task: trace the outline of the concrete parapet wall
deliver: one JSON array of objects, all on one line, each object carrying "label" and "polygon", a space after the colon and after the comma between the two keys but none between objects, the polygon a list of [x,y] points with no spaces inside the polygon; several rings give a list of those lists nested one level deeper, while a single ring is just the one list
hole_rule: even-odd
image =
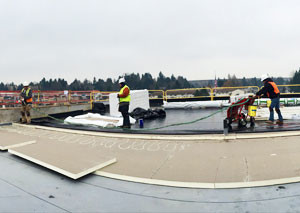
[{"label": "concrete parapet wall", "polygon": [[[92,109],[90,104],[71,104],[73,105],[53,106],[44,106],[34,107],[31,111],[32,118],[36,118],[45,117],[49,114],[61,113],[74,111],[81,110],[88,110]],[[0,123],[13,122],[18,122],[21,116],[20,110],[21,112],[21,107],[14,107],[12,108],[1,108],[0,111]]]}]

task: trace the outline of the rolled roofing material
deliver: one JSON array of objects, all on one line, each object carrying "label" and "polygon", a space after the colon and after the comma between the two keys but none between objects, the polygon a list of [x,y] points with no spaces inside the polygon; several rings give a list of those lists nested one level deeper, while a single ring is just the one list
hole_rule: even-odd
[{"label": "rolled roofing material", "polygon": [[[102,115],[94,113],[90,113],[82,115],[72,117],[70,116],[65,119],[64,122],[68,124],[85,125],[89,126],[110,127],[114,127],[121,126],[123,123],[123,119],[124,118],[120,117],[102,116]],[[134,119],[130,117],[130,121],[132,125],[133,124],[135,123],[135,119]]]},{"label": "rolled roofing material", "polygon": [[164,102],[164,103],[163,107],[166,109],[177,109],[202,108],[220,108],[225,106],[229,106],[230,104],[229,105],[228,101],[194,101],[192,102]]}]

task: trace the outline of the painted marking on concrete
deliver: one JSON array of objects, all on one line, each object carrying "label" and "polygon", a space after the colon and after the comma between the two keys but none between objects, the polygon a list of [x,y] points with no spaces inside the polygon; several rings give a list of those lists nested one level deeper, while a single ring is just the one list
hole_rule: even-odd
[{"label": "painted marking on concrete", "polygon": [[127,138],[123,140],[118,140],[118,138],[114,139],[107,140],[106,137],[90,135],[81,135],[62,132],[57,132],[41,129],[37,129],[25,128],[22,126],[15,126],[17,127],[7,128],[6,131],[16,133],[23,135],[41,138],[45,138],[71,144],[78,144],[83,146],[102,147],[109,149],[131,150],[138,151],[145,151],[154,152],[161,151],[170,152],[181,151],[188,150],[186,149],[192,145],[185,142],[172,141],[166,140],[155,140],[135,139],[135,140]]}]

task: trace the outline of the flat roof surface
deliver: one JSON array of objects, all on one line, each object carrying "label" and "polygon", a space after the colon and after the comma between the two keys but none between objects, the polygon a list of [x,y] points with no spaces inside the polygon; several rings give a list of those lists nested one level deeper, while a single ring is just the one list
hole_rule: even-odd
[{"label": "flat roof surface", "polygon": [[[91,174],[77,180],[73,180],[69,178],[4,151],[0,151],[0,212],[221,212],[295,212],[300,211],[300,183],[280,184],[261,187],[226,189],[181,188],[131,182],[102,177],[97,175]],[[264,133],[264,137],[260,138],[256,135],[244,134],[235,135],[231,138],[218,139],[192,136],[178,136],[160,141],[152,135],[147,138],[138,138],[138,135],[119,135],[115,138],[111,135],[102,136],[83,131],[71,132],[65,132],[61,129],[43,129],[32,126],[13,125],[0,127],[2,130],[9,129],[22,139],[30,136],[29,140],[47,137],[66,143],[70,142],[99,149],[108,153],[115,153],[119,162],[106,168],[106,172],[136,176],[143,175],[166,178],[166,180],[189,178],[212,178],[217,181],[223,179],[231,182],[241,178],[245,183],[266,174],[274,178],[278,176],[300,178],[300,153],[299,135],[282,136]],[[187,168],[193,169],[197,176],[189,175]],[[11,139],[3,136],[0,140]],[[182,174],[176,177],[176,173]],[[158,136],[163,138],[168,136]]]},{"label": "flat roof surface", "polygon": [[[206,188],[229,188],[268,185],[276,183],[289,182],[299,181],[300,159],[300,132],[290,132],[297,135],[279,135],[265,133],[255,134],[236,134],[227,136],[219,135],[219,139],[209,136],[176,136],[172,137],[168,136],[140,135],[145,138],[138,138],[139,135],[125,134],[114,134],[106,135],[100,132],[89,132],[23,125],[1,126],[0,136],[7,131],[16,134],[22,142],[24,136],[30,136],[35,140],[36,144],[25,146],[25,150],[31,147],[48,147],[40,153],[35,153],[34,149],[30,155],[35,158],[40,154],[41,160],[45,158],[50,162],[56,162],[55,154],[62,156],[71,156],[65,159],[71,162],[72,166],[76,166],[79,156],[93,156],[94,161],[103,157],[116,158],[117,162],[102,169],[100,175],[134,181],[174,186]],[[72,150],[82,150],[84,155],[74,154]],[[56,148],[61,150],[55,152]],[[20,147],[15,149],[24,149]]]},{"label": "flat roof surface", "polygon": [[[139,128],[139,124],[137,122],[131,126],[131,130],[125,130],[128,132],[135,134],[169,134],[173,135],[182,134],[219,134],[224,132],[223,121],[226,117],[226,111],[224,108],[223,110],[214,108],[209,108],[205,109],[170,109],[166,110],[166,118],[148,119],[144,119],[144,128]],[[248,121],[247,128],[238,129],[236,121],[232,125],[232,132],[249,133],[264,132],[287,131],[287,130],[291,131],[300,130],[300,120],[294,120],[292,119],[284,121],[284,125],[269,125],[265,123],[265,117],[264,120],[256,120],[255,126],[250,128],[250,124]],[[33,124],[53,127],[83,130],[108,132],[125,132],[120,128],[105,128],[92,126],[74,125],[62,123],[64,119],[69,115],[66,113],[64,118],[63,114],[56,120],[49,118],[33,119]],[[206,119],[199,120],[199,119],[204,118]],[[210,117],[206,116],[213,115]]]},{"label": "flat roof surface", "polygon": [[73,180],[68,178],[3,151],[0,151],[0,167],[2,171],[0,174],[0,212],[295,212],[300,211],[300,183],[279,185],[264,187],[233,189],[195,189],[168,187],[135,183],[111,179],[93,175],[89,175],[78,180]]},{"label": "flat roof surface", "polygon": [[[23,141],[24,136],[31,136],[37,143],[13,149],[25,150],[30,158],[21,156],[28,160],[33,158],[38,161],[32,161],[48,168],[71,168],[70,172],[75,168],[81,168],[81,162],[85,160],[95,162],[103,158],[116,158],[117,162],[97,171],[98,175],[119,179],[145,183],[172,186],[198,188],[232,188],[270,185],[300,181],[299,173],[300,169],[300,146],[299,142],[300,132],[272,133],[223,135],[175,136],[164,136],[121,134],[67,130],[62,129],[14,124],[13,126],[0,126],[0,136],[8,132],[15,134],[19,140]],[[46,165],[38,162],[46,162]],[[30,147],[38,147],[36,149]]]}]

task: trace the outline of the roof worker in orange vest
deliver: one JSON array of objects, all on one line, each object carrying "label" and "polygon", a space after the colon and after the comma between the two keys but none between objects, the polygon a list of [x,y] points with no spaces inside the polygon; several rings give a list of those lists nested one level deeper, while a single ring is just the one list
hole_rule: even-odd
[{"label": "roof worker in orange vest", "polygon": [[128,110],[129,112],[129,106],[131,98],[130,95],[130,88],[126,85],[125,80],[124,78],[120,78],[118,82],[120,87],[120,91],[118,95],[117,96],[119,99],[119,113],[120,111],[123,117],[123,125],[120,127],[125,128],[131,128],[130,124],[129,115]]},{"label": "roof worker in orange vest", "polygon": [[31,118],[30,111],[32,107],[32,91],[30,87],[28,82],[24,82],[23,85],[23,89],[22,89],[20,94],[22,106],[21,111],[22,119],[21,117],[21,122],[24,123],[31,123]]},{"label": "roof worker in orange vest", "polygon": [[271,99],[271,104],[269,107],[270,114],[269,119],[266,123],[273,124],[274,122],[274,110],[273,110],[275,107],[275,110],[278,115],[278,119],[276,122],[277,124],[282,125],[283,123],[283,118],[280,109],[280,92],[277,86],[269,76],[265,74],[261,77],[261,81],[264,83],[264,87],[256,93],[257,98],[258,97],[263,95],[266,96]]}]

